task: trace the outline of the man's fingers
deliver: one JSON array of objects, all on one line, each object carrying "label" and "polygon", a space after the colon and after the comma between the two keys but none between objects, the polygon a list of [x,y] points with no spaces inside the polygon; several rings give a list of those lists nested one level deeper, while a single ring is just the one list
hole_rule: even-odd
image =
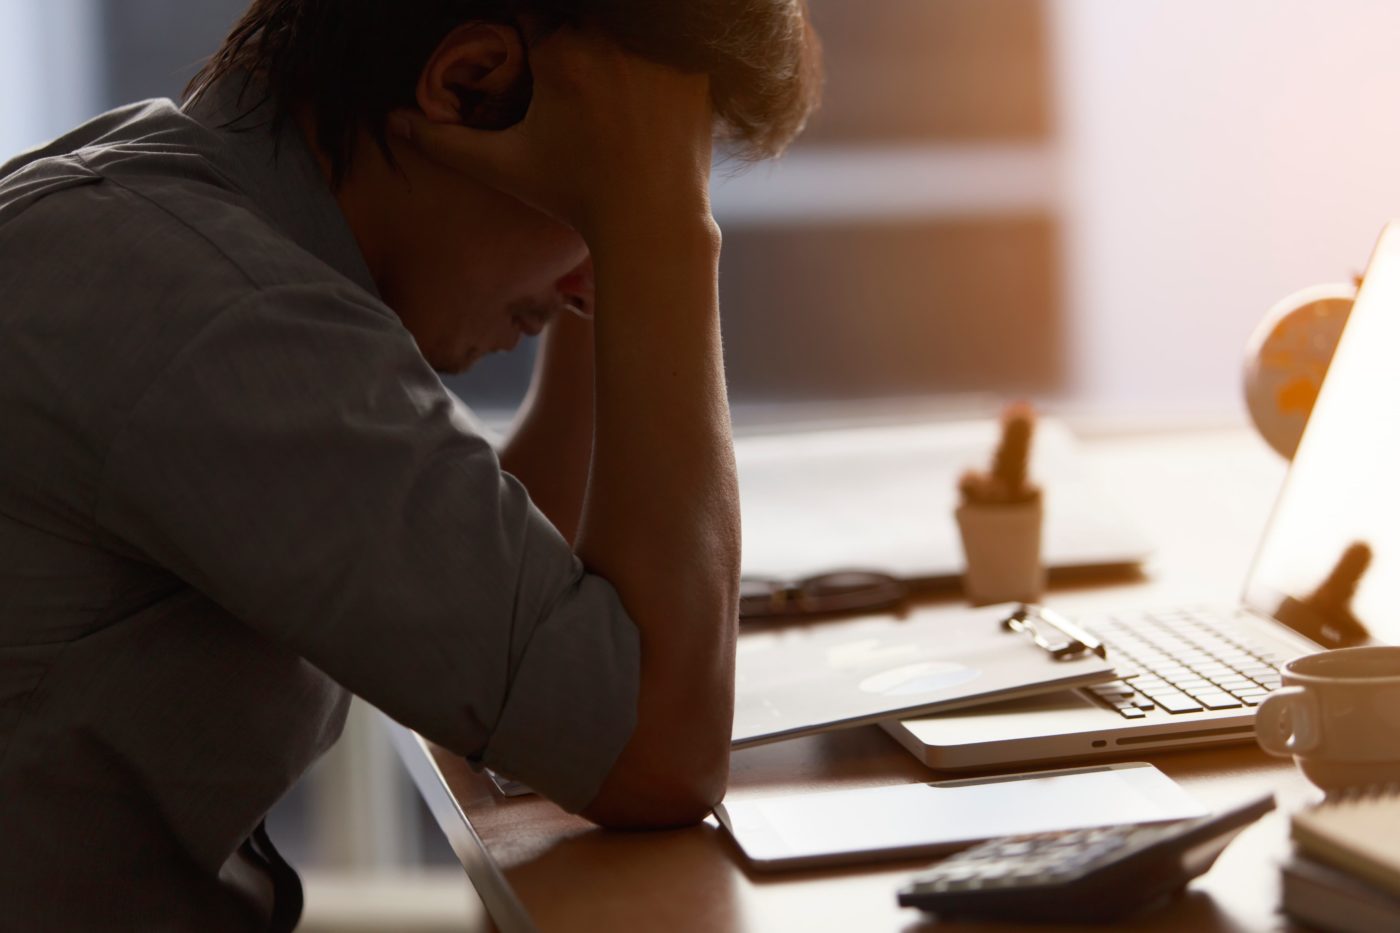
[{"label": "man's fingers", "polygon": [[391,136],[410,144],[423,156],[448,168],[474,176],[494,186],[507,181],[500,176],[502,168],[510,164],[511,132],[478,130],[456,124],[435,122],[417,110],[403,109],[389,114],[387,127]]}]

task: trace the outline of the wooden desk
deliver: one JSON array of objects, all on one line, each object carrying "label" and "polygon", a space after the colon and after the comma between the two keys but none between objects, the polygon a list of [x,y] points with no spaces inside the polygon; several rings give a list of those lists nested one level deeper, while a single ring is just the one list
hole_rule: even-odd
[{"label": "wooden desk", "polygon": [[[711,825],[664,833],[604,832],[538,798],[503,799],[462,761],[395,727],[397,745],[500,928],[554,930],[793,930],[908,931],[927,927],[920,912],[897,908],[893,892],[925,859],[871,867],[762,875],[746,871],[729,840]],[[1281,462],[1243,429],[1106,436],[1086,440],[1087,452],[1108,493],[1140,521],[1161,549],[1143,580],[1051,592],[1049,602],[1074,614],[1102,608],[1236,599],[1285,467]],[[735,799],[809,789],[898,783],[937,778],[874,726],[739,751],[733,757],[730,796]],[[1290,930],[1278,913],[1278,861],[1287,850],[1285,813],[1276,812],[1241,835],[1209,873],[1173,904],[1121,927],[1142,930]],[[1318,796],[1288,762],[1268,758],[1250,745],[1151,755],[1151,760],[1209,805],[1223,805],[1271,788],[1284,812]],[[937,930],[995,929],[987,925],[936,924]],[[952,603],[936,611],[957,611]]]}]

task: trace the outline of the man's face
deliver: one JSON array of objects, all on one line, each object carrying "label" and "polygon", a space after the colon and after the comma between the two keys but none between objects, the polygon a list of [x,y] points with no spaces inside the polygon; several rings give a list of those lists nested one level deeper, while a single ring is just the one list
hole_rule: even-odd
[{"label": "man's face", "polygon": [[392,254],[379,284],[385,299],[411,332],[428,362],[441,372],[461,372],[488,353],[514,349],[522,335],[535,335],[568,304],[592,311],[593,289],[587,248],[575,231],[502,193],[460,178],[432,172],[413,177],[413,194],[392,226],[399,232],[386,247]]}]

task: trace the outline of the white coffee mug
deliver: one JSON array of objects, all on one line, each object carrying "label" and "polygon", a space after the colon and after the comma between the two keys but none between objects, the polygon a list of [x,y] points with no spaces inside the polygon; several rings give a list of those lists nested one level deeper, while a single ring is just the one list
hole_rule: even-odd
[{"label": "white coffee mug", "polygon": [[1255,727],[1258,744],[1273,756],[1292,757],[1308,779],[1323,790],[1400,780],[1400,646],[1365,646],[1327,651],[1294,659],[1282,665],[1282,687],[1268,695],[1257,709]]}]

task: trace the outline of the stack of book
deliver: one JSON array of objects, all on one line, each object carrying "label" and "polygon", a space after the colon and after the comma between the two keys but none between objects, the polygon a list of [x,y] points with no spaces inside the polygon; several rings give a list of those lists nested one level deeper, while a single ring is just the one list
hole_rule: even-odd
[{"label": "stack of book", "polygon": [[1360,788],[1331,795],[1322,803],[1293,814],[1290,822],[1295,854],[1283,867],[1283,909],[1294,919],[1336,933],[1390,933],[1400,929],[1400,783],[1376,787]]}]

